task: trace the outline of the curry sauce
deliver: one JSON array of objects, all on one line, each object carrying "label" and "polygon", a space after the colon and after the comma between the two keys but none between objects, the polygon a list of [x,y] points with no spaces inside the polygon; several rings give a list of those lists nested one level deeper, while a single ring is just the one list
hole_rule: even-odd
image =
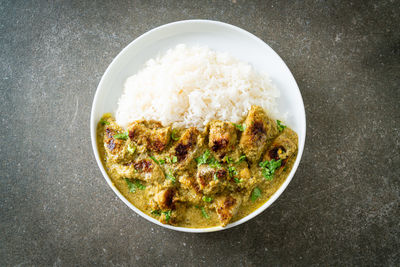
[{"label": "curry sauce", "polygon": [[241,219],[254,211],[267,201],[280,187],[290,172],[297,155],[298,137],[294,131],[267,116],[263,109],[257,106],[252,106],[245,120],[240,124],[215,120],[208,123],[203,132],[195,128],[179,128],[165,127],[158,122],[142,120],[133,122],[125,129],[118,125],[109,113],[102,116],[97,128],[97,139],[100,155],[104,166],[115,187],[134,205],[145,213],[164,223],[182,227],[203,228],[223,225]]}]

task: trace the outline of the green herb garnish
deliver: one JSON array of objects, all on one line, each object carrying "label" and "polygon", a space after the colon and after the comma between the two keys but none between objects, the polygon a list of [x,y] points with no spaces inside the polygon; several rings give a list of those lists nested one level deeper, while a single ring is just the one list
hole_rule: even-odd
[{"label": "green herb garnish", "polygon": [[154,156],[150,156],[150,157],[155,163],[160,164],[160,163]]},{"label": "green herb garnish", "polygon": [[173,157],[166,157],[166,162],[169,163],[177,163],[178,159],[176,156],[171,156]]},{"label": "green herb garnish", "polygon": [[211,202],[212,200],[212,198],[210,197],[204,196],[203,195],[202,200],[206,202]]},{"label": "green herb garnish", "polygon": [[198,157],[195,159],[198,165],[207,164],[207,162],[210,156],[210,151],[208,150],[206,150],[203,154],[202,156]]},{"label": "green herb garnish", "polygon": [[107,121],[103,119],[100,120],[101,125],[110,125],[110,122]]},{"label": "green herb garnish", "polygon": [[161,215],[161,211],[159,210],[153,210],[152,209],[151,214],[159,216]]},{"label": "green herb garnish", "polygon": [[207,219],[211,218],[210,217],[207,213],[204,207],[201,207],[202,216]]},{"label": "green herb garnish", "polygon": [[227,163],[229,164],[235,162],[229,157],[225,157]]},{"label": "green herb garnish", "polygon": [[243,182],[243,179],[239,179],[235,177],[232,179],[236,182],[234,183],[239,183]]},{"label": "green herb garnish", "polygon": [[245,130],[246,126],[245,124],[240,124],[232,123],[239,131],[243,132]]},{"label": "green herb garnish", "polygon": [[257,187],[255,187],[252,192],[251,197],[251,199],[254,203],[260,196],[261,198],[261,190]]},{"label": "green herb garnish", "polygon": [[167,210],[169,211],[165,211],[161,213],[165,215],[165,220],[167,223],[170,219],[171,215],[171,210]]},{"label": "green herb garnish", "polygon": [[228,172],[230,177],[233,177],[238,174],[238,173],[235,167],[230,166],[229,168],[228,166]]},{"label": "green herb garnish", "polygon": [[213,157],[211,155],[209,150],[207,150],[199,157],[195,158],[195,160],[199,166],[203,164],[208,164],[213,168],[220,168],[221,166],[220,162],[219,162]]},{"label": "green herb garnish", "polygon": [[281,132],[288,126],[282,125],[280,120],[277,120],[277,125],[279,132]]},{"label": "green herb garnish", "polygon": [[139,180],[135,179],[133,183],[130,179],[126,178],[123,180],[125,180],[128,186],[129,190],[129,192],[133,193],[136,192],[137,189],[143,190],[147,187],[143,185],[142,185]]},{"label": "green herb garnish", "polygon": [[215,172],[213,176],[214,180],[218,180],[217,173]]},{"label": "green herb garnish", "polygon": [[179,140],[179,137],[176,136],[177,130],[178,129],[173,129],[171,133],[171,138],[175,141]]},{"label": "green herb garnish", "polygon": [[279,159],[277,162],[275,159],[270,160],[272,161],[268,161],[260,162],[259,165],[262,169],[262,173],[265,179],[268,180],[272,180],[276,169],[278,169],[281,165],[281,161],[283,160]]},{"label": "green herb garnish", "polygon": [[209,163],[210,165],[210,167],[215,168],[220,168],[221,166],[221,165],[215,158],[211,158]]},{"label": "green herb garnish", "polygon": [[176,182],[176,179],[171,172],[167,173],[166,174],[166,178],[170,180],[174,183]]},{"label": "green herb garnish", "polygon": [[130,154],[134,154],[136,150],[136,147],[135,146],[131,146],[131,144],[128,144],[128,145],[127,149]]},{"label": "green herb garnish", "polygon": [[137,187],[138,188],[141,190],[145,190],[146,186],[142,185],[138,179],[137,181],[136,179],[135,184]]},{"label": "green herb garnish", "polygon": [[117,139],[120,139],[127,140],[129,136],[128,132],[124,132],[124,133],[115,134],[113,137]]},{"label": "green herb garnish", "polygon": [[159,162],[160,166],[161,165],[165,164],[165,160],[164,159],[160,159]]},{"label": "green herb garnish", "polygon": [[236,162],[237,164],[242,162],[247,159],[246,158],[246,157],[247,156],[244,155],[240,156],[239,160]]}]

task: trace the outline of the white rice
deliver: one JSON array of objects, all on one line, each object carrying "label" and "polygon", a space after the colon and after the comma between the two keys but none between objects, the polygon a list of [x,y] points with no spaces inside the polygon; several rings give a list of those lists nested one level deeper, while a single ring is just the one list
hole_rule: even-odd
[{"label": "white rice", "polygon": [[164,126],[171,125],[181,127],[195,126],[202,130],[210,120],[217,119],[225,121],[240,122],[247,113],[251,105],[257,105],[263,107],[273,119],[279,117],[276,100],[279,96],[279,91],[272,85],[268,76],[257,72],[248,64],[235,59],[227,53],[215,52],[206,47],[191,47],[181,44],[167,51],[165,55],[147,61],[143,69],[126,80],[123,93],[119,100],[116,116],[117,123],[124,127],[128,126],[131,122],[141,119],[160,121]]}]

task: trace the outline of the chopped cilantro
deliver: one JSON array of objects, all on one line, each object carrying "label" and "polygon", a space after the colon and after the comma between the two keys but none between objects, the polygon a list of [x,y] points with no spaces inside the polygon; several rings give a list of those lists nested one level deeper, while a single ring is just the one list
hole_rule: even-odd
[{"label": "chopped cilantro", "polygon": [[128,133],[129,132],[125,132],[123,133],[115,134],[113,137],[117,139],[120,139],[127,140],[129,136]]},{"label": "chopped cilantro", "polygon": [[150,157],[155,163],[160,164],[160,163],[154,156],[150,156]]},{"label": "chopped cilantro", "polygon": [[233,177],[238,174],[238,173],[235,167],[230,166],[229,168],[228,166],[228,172],[230,177]]},{"label": "chopped cilantro", "polygon": [[168,173],[166,173],[166,178],[170,180],[174,183],[176,182],[176,179],[171,172],[171,171]]},{"label": "chopped cilantro", "polygon": [[165,160],[164,159],[160,159],[159,162],[160,166],[161,165],[165,164]]},{"label": "chopped cilantro", "polygon": [[247,156],[244,155],[240,156],[239,160],[235,163],[240,163],[244,161],[245,159],[246,161],[246,157]]},{"label": "chopped cilantro", "polygon": [[268,180],[272,180],[276,169],[280,167],[281,165],[281,160],[280,158],[277,162],[275,159],[270,160],[272,161],[268,161],[260,162],[259,165],[262,169],[262,173],[265,179]]},{"label": "chopped cilantro", "polygon": [[214,180],[218,180],[217,173],[215,172],[213,176]]},{"label": "chopped cilantro", "polygon": [[233,178],[235,182],[235,183],[239,183],[243,182],[243,179],[239,179],[235,177]]},{"label": "chopped cilantro", "polygon": [[220,168],[221,166],[221,165],[215,158],[211,158],[209,163],[210,165],[210,167],[215,168]]},{"label": "chopped cilantro", "polygon": [[136,192],[137,189],[143,190],[147,187],[143,185],[142,185],[139,180],[135,179],[133,183],[130,179],[126,178],[123,180],[125,180],[128,186],[129,190],[129,192],[133,193]]},{"label": "chopped cilantro", "polygon": [[238,124],[232,123],[239,131],[243,132],[245,130],[246,126],[245,124]]},{"label": "chopped cilantro", "polygon": [[161,216],[159,215],[164,214],[165,216],[165,220],[167,223],[170,219],[171,215],[171,210],[165,211],[156,210],[152,210],[151,213],[152,214],[157,216]]},{"label": "chopped cilantro", "polygon": [[136,188],[135,184],[131,182],[128,178],[125,178],[125,180],[128,186],[129,190],[129,192],[133,193],[136,192]]},{"label": "chopped cilantro", "polygon": [[207,213],[204,207],[201,207],[202,216],[207,219],[211,218],[210,217]]},{"label": "chopped cilantro", "polygon": [[179,159],[175,156],[173,156],[172,159],[172,163],[176,163],[178,160]]},{"label": "chopped cilantro", "polygon": [[152,209],[151,214],[159,216],[161,215],[161,211],[159,210],[153,210]]},{"label": "chopped cilantro", "polygon": [[261,198],[261,190],[257,187],[255,187],[252,192],[251,197],[251,199],[254,203],[260,196]]},{"label": "chopped cilantro", "polygon": [[132,144],[128,144],[128,145],[127,149],[130,154],[134,154],[135,150],[136,152],[136,147],[131,145]]},{"label": "chopped cilantro", "polygon": [[139,180],[135,180],[135,184],[137,187],[138,188],[141,190],[145,190],[146,186],[142,185]]},{"label": "chopped cilantro", "polygon": [[199,157],[198,157],[195,159],[198,165],[207,164],[207,162],[210,156],[210,152],[211,151],[207,150]]},{"label": "chopped cilantro", "polygon": [[175,141],[179,140],[179,137],[176,136],[177,130],[178,129],[173,129],[171,133],[171,138]]},{"label": "chopped cilantro", "polygon": [[277,125],[279,132],[281,132],[288,126],[282,125],[280,120],[277,120]]},{"label": "chopped cilantro", "polygon": [[213,157],[211,155],[209,150],[206,150],[201,156],[196,158],[195,161],[197,162],[198,166],[204,164],[208,164],[213,168],[220,168],[221,166],[221,164]]},{"label": "chopped cilantro", "polygon": [[202,200],[206,202],[211,202],[212,200],[212,198],[210,197],[204,196],[203,195]]},{"label": "chopped cilantro", "polygon": [[170,219],[171,215],[171,210],[167,210],[169,211],[164,211],[161,213],[165,215],[165,220],[167,223]]},{"label": "chopped cilantro", "polygon": [[230,157],[226,156],[225,158],[227,163],[229,164],[234,162]]},{"label": "chopped cilantro", "polygon": [[110,125],[110,122],[107,121],[103,119],[100,120],[101,125]]}]

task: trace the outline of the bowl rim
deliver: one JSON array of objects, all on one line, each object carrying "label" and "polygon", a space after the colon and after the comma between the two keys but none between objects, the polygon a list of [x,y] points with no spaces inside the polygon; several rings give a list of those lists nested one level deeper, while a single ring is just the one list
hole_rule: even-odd
[{"label": "bowl rim", "polygon": [[[262,40],[253,34],[239,27],[223,22],[213,20],[197,19],[185,20],[177,21],[165,24],[152,29],[139,36],[122,49],[109,65],[103,75],[96,89],[92,105],[90,121],[90,130],[92,147],[98,167],[99,167],[107,183],[118,197],[131,209],[142,217],[151,222],[168,229],[182,232],[197,233],[205,233],[225,230],[239,225],[255,217],[261,213],[274,203],[288,186],[292,179],[300,163],[304,149],[304,147],[306,136],[306,117],[303,99],[300,90],[292,73],[280,56],[267,44]],[[299,141],[298,152],[296,160],[289,175],[279,188],[264,204],[254,211],[241,219],[232,223],[231,223],[224,227],[218,226],[207,228],[192,228],[180,227],[164,224],[146,214],[137,208],[125,198],[113,184],[106,171],[101,161],[97,146],[97,121],[95,121],[95,113],[99,96],[99,92],[103,86],[105,78],[116,63],[115,62],[126,53],[127,50],[137,42],[158,31],[164,30],[171,27],[182,24],[192,24],[190,23],[201,24],[211,24],[225,27],[231,30],[237,31],[248,36],[250,38],[267,48],[280,59],[293,79],[300,102],[301,106],[301,110],[304,120],[304,126],[301,134],[304,138]]]}]

